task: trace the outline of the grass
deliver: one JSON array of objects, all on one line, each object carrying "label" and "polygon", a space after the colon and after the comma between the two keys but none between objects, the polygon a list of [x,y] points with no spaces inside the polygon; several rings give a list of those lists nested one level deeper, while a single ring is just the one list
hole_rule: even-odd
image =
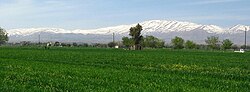
[{"label": "grass", "polygon": [[11,91],[88,91],[171,91],[208,92],[215,91],[219,92],[224,91],[234,91],[249,92],[250,88],[250,53],[239,53],[215,51],[175,50],[158,49],[154,50],[134,51],[128,51],[120,49],[109,49],[87,48],[52,48],[48,50],[45,50],[41,48],[7,47],[2,47],[0,50],[0,91],[6,92]]}]

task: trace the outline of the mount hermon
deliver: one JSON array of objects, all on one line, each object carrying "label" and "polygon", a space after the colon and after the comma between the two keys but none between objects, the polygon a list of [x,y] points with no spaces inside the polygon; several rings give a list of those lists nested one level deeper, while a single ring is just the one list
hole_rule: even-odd
[{"label": "mount hermon", "polygon": [[[245,30],[249,31],[250,30],[250,26],[238,25],[228,29],[225,29],[215,25],[203,25],[194,23],[186,22],[173,21],[158,20],[154,20],[150,21],[147,21],[140,23],[143,27],[142,35],[153,35],[159,38],[164,39],[168,44],[172,38],[176,36],[180,36],[186,40],[192,40],[198,43],[204,43],[204,40],[209,36],[218,36],[222,39],[229,39],[233,41],[234,43],[239,44],[243,44],[244,40],[244,32]],[[112,34],[115,33],[116,35],[116,40],[120,41],[123,36],[128,36],[130,27],[132,27],[136,25],[137,24],[133,24],[129,25],[124,25],[112,27],[88,30],[79,30],[81,29],[73,30],[67,30],[59,28],[36,28],[20,29],[16,29],[6,30],[9,34],[10,38],[10,42],[15,42],[26,41],[37,42],[39,38],[38,39],[39,34],[42,42],[54,41],[67,42],[73,42],[96,43],[104,43],[111,42],[112,40]],[[250,38],[249,35],[248,38]]]}]

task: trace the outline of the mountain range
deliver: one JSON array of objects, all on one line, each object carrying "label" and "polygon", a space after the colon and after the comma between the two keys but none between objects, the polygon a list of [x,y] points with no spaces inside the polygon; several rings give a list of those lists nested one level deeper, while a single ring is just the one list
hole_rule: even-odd
[{"label": "mountain range", "polygon": [[[142,34],[145,36],[146,35],[152,35],[164,40],[168,43],[170,43],[171,39],[177,36],[184,38],[186,40],[191,40],[197,43],[203,44],[205,43],[205,39],[209,36],[218,36],[221,40],[225,39],[229,39],[231,40],[236,44],[242,45],[244,42],[245,31],[247,31],[247,36],[248,40],[250,38],[249,34],[250,26],[242,25],[237,25],[230,28],[224,28],[214,25],[204,25],[195,23],[187,22],[176,21],[156,20],[150,20],[152,21],[147,21],[139,23],[143,28]],[[46,42],[50,41],[55,42],[55,41],[64,42],[70,42],[93,43],[104,43],[111,42],[112,40],[112,35],[114,32],[116,41],[121,41],[122,36],[128,36],[129,32],[129,29],[137,24],[138,23],[134,24],[128,25],[123,25],[111,27],[95,29],[87,30],[75,29],[77,30],[68,30],[60,28],[31,28],[13,29],[7,30],[8,33],[10,38],[9,42],[16,42],[25,41],[38,42],[39,40],[39,34],[41,42]],[[249,40],[247,44],[250,44]]]}]

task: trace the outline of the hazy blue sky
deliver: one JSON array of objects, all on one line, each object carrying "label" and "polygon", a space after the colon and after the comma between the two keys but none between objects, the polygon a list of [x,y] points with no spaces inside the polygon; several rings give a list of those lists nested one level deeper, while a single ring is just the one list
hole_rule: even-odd
[{"label": "hazy blue sky", "polygon": [[53,27],[71,29],[91,29],[104,27],[113,26],[124,24],[129,24],[136,23],[148,20],[172,20],[185,21],[204,24],[213,24],[224,27],[228,27],[233,26],[237,24],[250,25],[250,0],[0,0],[0,26],[6,29],[19,28],[44,27]]}]

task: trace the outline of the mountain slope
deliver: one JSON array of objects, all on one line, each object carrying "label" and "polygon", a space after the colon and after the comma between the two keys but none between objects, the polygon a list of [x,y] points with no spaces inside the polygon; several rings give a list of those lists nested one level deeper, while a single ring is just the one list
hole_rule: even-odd
[{"label": "mountain slope", "polygon": [[238,25],[235,26],[229,29],[229,32],[232,33],[242,33],[247,30],[248,32],[250,30],[250,26]]},{"label": "mountain slope", "polygon": [[[190,31],[196,29],[200,29],[215,33],[219,33],[224,30],[223,29],[217,26],[211,25],[201,25],[193,23],[185,22],[171,21],[153,20],[151,21],[147,21],[140,23],[143,27],[144,31],[144,33],[153,32],[161,32],[166,33],[175,31]],[[82,30],[76,29],[78,30],[67,30],[59,28],[38,28],[20,29],[16,29],[8,30],[8,32],[11,36],[14,35],[25,35],[23,36],[29,35],[40,32],[60,33],[66,33],[85,34],[100,34],[105,35],[115,33],[120,34],[124,34],[129,32],[129,28],[136,25],[137,24],[132,24],[130,25],[124,25],[112,27],[103,28],[90,30]]]},{"label": "mountain slope", "polygon": [[[53,41],[74,42],[109,42],[112,36],[111,36],[114,32],[116,35],[116,39],[120,41],[122,36],[128,36],[129,31],[130,27],[132,27],[136,25],[137,24],[132,24],[130,25],[123,25],[112,27],[103,28],[87,30],[79,30],[81,29],[73,30],[67,30],[59,28],[36,28],[20,29],[16,29],[6,30],[9,34],[10,38],[10,42],[29,41],[37,42],[37,38],[39,34],[43,37],[43,41]],[[249,31],[250,30],[250,26],[238,25],[235,26],[228,29],[224,28],[214,25],[203,25],[194,23],[186,22],[175,21],[155,20],[150,20],[152,21],[147,21],[139,23],[143,26],[143,30],[142,34],[145,35],[153,35],[168,41],[173,37],[176,36],[180,36],[187,39],[196,41],[199,43],[203,42],[203,41],[207,36],[216,35],[222,37],[220,38],[225,38],[240,39],[241,34],[244,33],[245,30]],[[241,41],[235,40],[239,43]],[[84,38],[84,40],[83,40],[79,38]],[[195,36],[197,37],[192,37]],[[108,39],[103,39],[106,38]]]}]

